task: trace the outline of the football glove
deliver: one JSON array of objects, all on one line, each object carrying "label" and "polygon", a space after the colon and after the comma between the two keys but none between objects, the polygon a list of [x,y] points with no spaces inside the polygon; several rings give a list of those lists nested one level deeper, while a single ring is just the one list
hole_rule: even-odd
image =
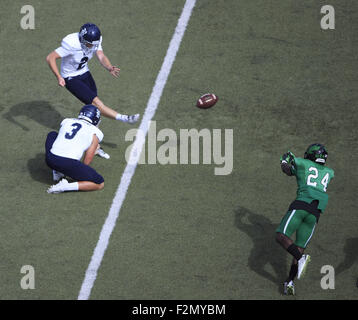
[{"label": "football glove", "polygon": [[280,163],[286,163],[290,165],[292,165],[294,161],[295,155],[290,151],[288,151],[288,152],[282,155],[280,159]]}]

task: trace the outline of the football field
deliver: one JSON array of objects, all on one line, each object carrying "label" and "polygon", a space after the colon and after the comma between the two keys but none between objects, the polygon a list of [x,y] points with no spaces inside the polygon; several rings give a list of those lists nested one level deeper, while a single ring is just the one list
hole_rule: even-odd
[{"label": "football field", "polygon": [[[159,299],[211,299],[215,300],[270,299],[358,299],[358,220],[356,203],[358,140],[357,134],[358,68],[358,2],[353,0],[280,0],[196,0],[192,11],[184,11],[186,0],[94,0],[72,1],[34,0],[30,2],[2,0],[0,4],[0,98],[0,185],[0,299],[37,299],[76,300],[85,285],[88,299]],[[96,156],[91,164],[106,180],[102,191],[49,194],[45,191],[53,183],[51,170],[46,166],[44,144],[48,132],[59,129],[62,119],[77,116],[83,104],[58,84],[46,61],[46,56],[59,46],[66,35],[75,32],[87,21],[97,24],[103,35],[103,50],[113,64],[121,68],[119,79],[114,79],[94,57],[89,63],[101,100],[107,105],[124,114],[141,113],[140,122],[132,125],[102,117],[100,128],[104,134],[102,147],[112,157],[108,160]],[[303,279],[296,281],[296,296],[287,298],[281,291],[288,273],[292,258],[275,241],[275,230],[296,195],[296,180],[282,173],[279,161],[281,155],[289,150],[301,158],[307,146],[316,142],[324,144],[328,151],[327,165],[336,171],[328,189],[329,201],[307,249],[312,260]],[[145,125],[143,118],[152,121],[139,163],[135,167],[128,165],[128,155],[133,141],[128,139],[130,130]],[[185,151],[181,133],[191,129],[206,133],[208,145],[200,138],[198,162],[191,161],[193,139]],[[335,8],[335,29],[321,29],[322,7],[329,4]],[[207,91],[220,97],[217,104],[209,109],[196,108],[196,100]],[[85,279],[92,258],[97,268],[89,285]],[[119,217],[108,224],[113,228],[102,228],[113,210]],[[167,164],[160,162],[165,157],[178,160]],[[177,23],[184,12],[188,24]],[[107,235],[109,240],[104,246],[99,235]],[[188,162],[180,161],[188,150]],[[119,189],[120,183],[127,183],[128,189]],[[25,4],[30,5],[30,11],[21,11]],[[24,289],[24,284],[34,284],[33,288]],[[329,280],[327,270],[335,270]],[[167,77],[157,77],[161,70]],[[162,64],[169,58],[173,64]],[[100,254],[93,255],[96,247]]]}]

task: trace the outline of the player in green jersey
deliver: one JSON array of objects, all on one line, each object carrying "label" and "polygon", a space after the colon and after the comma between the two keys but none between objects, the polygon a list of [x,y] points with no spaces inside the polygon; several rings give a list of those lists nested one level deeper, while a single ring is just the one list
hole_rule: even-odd
[{"label": "player in green jersey", "polygon": [[[294,284],[293,280],[297,276],[298,280],[304,275],[307,265],[310,260],[310,255],[304,254],[304,250],[307,246],[312,236],[320,215],[325,209],[328,201],[327,188],[330,181],[334,176],[334,170],[325,166],[328,155],[326,148],[320,144],[316,143],[309,146],[306,151],[303,158],[295,157],[293,153],[289,151],[282,156],[280,160],[282,171],[289,176],[295,176],[298,186],[296,199],[290,205],[288,210],[276,231],[276,240],[294,257],[290,270],[289,275],[284,284],[284,294],[294,295]],[[291,237],[296,231],[296,240],[292,241]]]}]

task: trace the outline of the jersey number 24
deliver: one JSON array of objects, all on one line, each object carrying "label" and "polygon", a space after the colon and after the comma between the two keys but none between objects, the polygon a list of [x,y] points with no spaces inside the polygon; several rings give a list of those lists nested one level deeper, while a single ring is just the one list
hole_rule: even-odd
[{"label": "jersey number 24", "polygon": [[[310,167],[309,170],[310,173],[307,178],[307,185],[315,187],[317,187],[317,181],[313,181],[316,180],[318,177],[318,169],[314,167]],[[326,173],[320,183],[322,184],[324,192],[325,190],[325,193],[327,188],[329,177],[329,173]]]}]

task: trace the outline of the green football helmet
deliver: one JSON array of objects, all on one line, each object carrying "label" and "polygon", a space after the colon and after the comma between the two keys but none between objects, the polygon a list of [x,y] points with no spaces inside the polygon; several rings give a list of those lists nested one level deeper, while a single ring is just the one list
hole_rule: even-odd
[{"label": "green football helmet", "polygon": [[328,156],[328,153],[324,145],[317,143],[313,143],[315,144],[311,144],[307,149],[304,154],[304,158],[323,165],[325,164]]}]

